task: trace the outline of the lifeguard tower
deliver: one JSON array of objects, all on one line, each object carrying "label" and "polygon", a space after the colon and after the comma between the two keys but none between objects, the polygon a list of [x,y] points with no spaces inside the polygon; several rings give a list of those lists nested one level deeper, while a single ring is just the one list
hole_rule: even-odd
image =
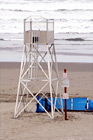
[{"label": "lifeguard tower", "polygon": [[[15,109],[14,118],[17,118],[23,111],[28,112],[33,112],[33,104],[36,108],[36,104],[38,104],[41,106],[51,119],[53,119],[55,110],[59,112],[61,112],[59,111],[63,112],[62,101],[60,83],[58,71],[56,56],[55,48],[54,43],[54,20],[52,19],[47,19],[40,17],[28,17],[28,18],[24,20],[24,43],[22,59],[21,64],[19,80],[17,94]],[[50,102],[51,106],[51,112],[48,112],[46,106],[44,107],[40,102],[40,101],[43,97],[44,98]],[[60,109],[60,111],[56,108],[56,104],[58,96],[60,97],[61,103],[59,103]],[[38,95],[40,97],[39,100],[37,99]],[[55,98],[55,100],[53,103],[53,98]]]}]

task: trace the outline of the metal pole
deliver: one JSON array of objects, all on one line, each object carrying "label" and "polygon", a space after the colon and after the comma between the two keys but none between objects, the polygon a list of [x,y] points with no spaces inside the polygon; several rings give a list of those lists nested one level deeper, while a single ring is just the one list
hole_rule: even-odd
[{"label": "metal pole", "polygon": [[[67,120],[67,99],[65,99],[65,120]],[[64,93],[67,93],[67,87],[64,87]],[[64,73],[66,73],[66,69],[64,69]]]},{"label": "metal pole", "polygon": [[49,86],[50,90],[51,104],[51,119],[54,119],[54,113],[53,106],[53,102],[52,89],[52,81],[51,72],[50,59],[50,55],[51,55],[49,51],[49,47],[47,43],[47,47],[48,57],[48,67],[49,81]]}]

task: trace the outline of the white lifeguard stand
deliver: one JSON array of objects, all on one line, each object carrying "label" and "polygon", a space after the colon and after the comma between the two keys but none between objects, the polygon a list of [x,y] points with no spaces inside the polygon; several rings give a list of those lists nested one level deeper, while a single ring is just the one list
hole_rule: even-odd
[{"label": "white lifeguard stand", "polygon": [[[24,43],[22,59],[20,71],[19,81],[18,86],[16,102],[15,109],[14,118],[16,118],[24,111],[33,111],[33,104],[35,104],[35,107],[37,103],[41,106],[51,119],[53,119],[55,110],[59,111],[57,112],[63,112],[62,99],[61,94],[61,90],[59,77],[57,64],[55,48],[54,43],[54,20],[52,19],[47,19],[40,17],[28,17],[28,18],[24,20]],[[51,112],[49,113],[46,108],[40,102],[41,98],[45,98],[50,102],[51,106]],[[61,103],[59,103],[60,109],[60,111],[56,108],[56,104],[58,96],[59,98],[60,96]],[[55,98],[55,102],[53,104],[53,97]],[[40,98],[38,101],[37,96],[40,96]],[[50,101],[49,99],[48,97],[50,97]],[[22,103],[23,101],[23,105]]]}]

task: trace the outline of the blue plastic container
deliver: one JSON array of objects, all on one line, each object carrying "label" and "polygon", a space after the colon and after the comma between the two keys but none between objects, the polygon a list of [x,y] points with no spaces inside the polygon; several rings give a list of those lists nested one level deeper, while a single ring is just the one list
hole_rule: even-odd
[{"label": "blue plastic container", "polygon": [[[74,98],[70,99],[67,99],[67,110],[73,110],[76,111],[74,110],[79,111],[83,111],[87,110],[86,105],[87,107],[87,98]],[[45,108],[45,98],[40,99],[42,98],[38,96],[37,97],[37,98],[44,108]],[[48,102],[51,101],[51,98],[47,98],[50,100],[48,101],[47,101],[47,108],[46,109],[48,112],[51,111],[51,104],[52,103]],[[93,110],[93,101],[91,100],[89,100],[88,103],[88,110]],[[45,112],[43,108],[37,103],[37,107],[36,112]],[[61,103],[60,98],[57,98],[56,104],[56,108],[59,109],[60,109]],[[66,100],[62,99],[63,103],[63,109],[65,109],[65,101]],[[53,105],[55,102],[55,98],[53,98]]]}]

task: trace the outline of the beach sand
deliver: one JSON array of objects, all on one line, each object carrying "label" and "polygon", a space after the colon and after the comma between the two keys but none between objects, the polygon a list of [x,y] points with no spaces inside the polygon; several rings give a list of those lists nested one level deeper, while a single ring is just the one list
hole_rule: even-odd
[{"label": "beach sand", "polygon": [[[9,63],[5,62],[7,63],[0,63],[0,140],[21,140],[19,139],[26,140],[77,140],[92,140],[93,138],[93,112],[68,112],[68,120],[66,121],[65,122],[64,115],[60,115],[56,111],[54,120],[52,120],[48,117],[46,113],[40,113],[42,114],[36,113],[22,113],[22,115],[17,119],[13,118],[14,114],[14,110],[17,91],[17,89],[19,74],[20,63]],[[70,97],[88,97],[88,98],[93,100],[93,64],[85,63],[60,63],[58,64],[60,77],[62,77],[63,72],[64,68],[67,68],[68,77],[70,82],[70,86],[68,89],[68,94],[69,92]]]}]

